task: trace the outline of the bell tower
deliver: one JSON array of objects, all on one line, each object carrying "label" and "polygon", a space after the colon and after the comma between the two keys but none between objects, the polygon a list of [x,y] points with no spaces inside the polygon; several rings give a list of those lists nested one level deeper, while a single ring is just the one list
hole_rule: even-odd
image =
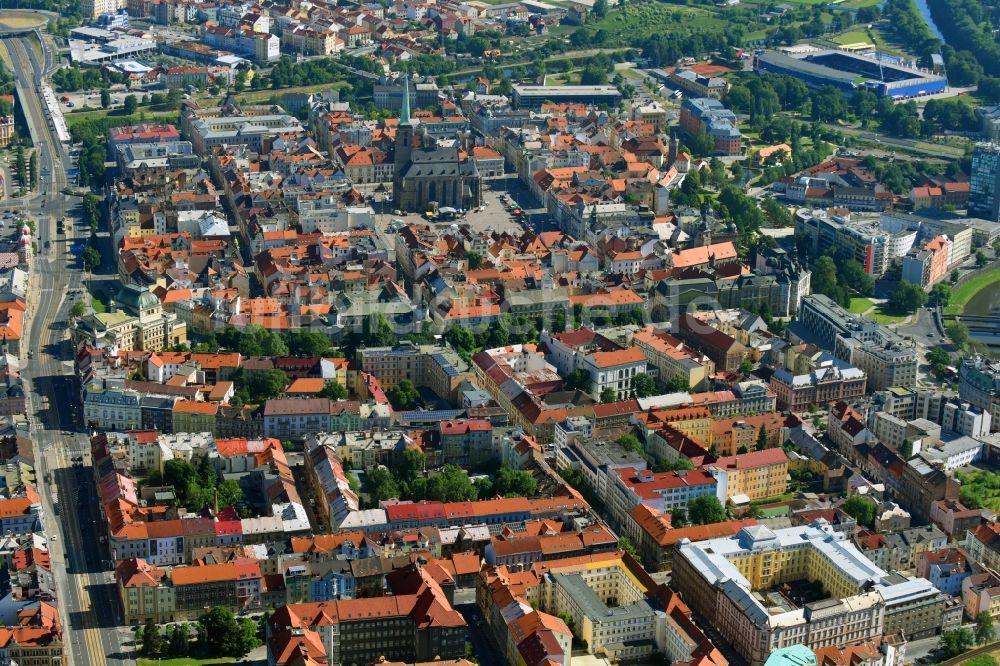
[{"label": "bell tower", "polygon": [[393,187],[393,200],[396,208],[405,208],[402,201],[403,185],[403,177],[410,162],[414,137],[414,130],[410,114],[410,91],[408,74],[404,74],[402,78],[402,94],[400,116],[396,134],[394,164]]}]

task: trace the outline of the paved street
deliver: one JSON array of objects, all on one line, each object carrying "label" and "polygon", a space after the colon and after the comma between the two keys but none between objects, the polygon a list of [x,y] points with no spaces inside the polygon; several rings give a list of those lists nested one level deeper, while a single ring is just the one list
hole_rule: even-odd
[{"label": "paved street", "polygon": [[[65,254],[74,240],[85,240],[85,232],[79,222],[79,200],[59,193],[66,185],[66,151],[50,131],[38,89],[40,80],[49,58],[47,53],[38,54],[25,38],[5,37],[0,43],[0,54],[15,73],[19,103],[24,111],[38,152],[43,192],[31,199],[0,202],[0,210],[17,210],[35,220],[37,255],[32,268],[29,291],[28,332],[21,350],[22,360],[31,352],[32,361],[23,360],[36,461],[45,519],[64,626],[69,662],[75,666],[133,662],[131,655],[121,646],[128,633],[116,627],[119,605],[113,584],[109,580],[108,554],[102,554],[97,531],[99,515],[87,453],[89,448],[80,418],[78,392],[72,368],[72,352],[68,339],[68,290],[83,286],[82,260]],[[66,237],[55,235],[55,221],[66,214],[72,216],[76,224],[68,224]]]}]

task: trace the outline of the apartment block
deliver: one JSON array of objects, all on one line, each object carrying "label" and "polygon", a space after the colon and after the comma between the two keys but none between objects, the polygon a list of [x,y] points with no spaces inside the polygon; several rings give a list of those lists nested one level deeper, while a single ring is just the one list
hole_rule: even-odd
[{"label": "apartment block", "polygon": [[783,495],[788,489],[788,458],[782,448],[772,448],[719,458],[716,462],[706,466],[706,470],[716,478],[718,484],[717,495],[722,502],[730,501],[740,503]]},{"label": "apartment block", "polygon": [[698,469],[660,472],[627,468],[615,470],[614,474],[608,476],[611,480],[611,496],[609,500],[609,510],[614,520],[620,525],[624,524],[627,513],[634,505],[642,504],[667,514],[675,508],[685,508],[690,501],[698,497],[717,494],[718,481],[707,471]]},{"label": "apartment block", "polygon": [[633,336],[633,344],[644,352],[649,364],[658,370],[661,381],[668,382],[677,380],[686,384],[687,388],[697,390],[706,388],[708,379],[715,371],[715,364],[708,356],[687,346],[685,343],[665,332],[650,327],[636,332]]},{"label": "apartment block", "polygon": [[467,363],[447,345],[416,345],[406,342],[393,347],[370,347],[357,350],[358,369],[377,378],[383,390],[389,391],[405,378],[418,387],[428,387],[437,395],[448,400],[454,400],[459,386],[473,376]]},{"label": "apartment block", "polygon": [[779,409],[799,412],[804,411],[813,406],[827,404],[834,401],[850,400],[864,395],[867,378],[863,371],[848,364],[837,361],[829,361],[807,374],[795,375],[784,369],[775,370],[770,381],[770,388],[775,392]]},{"label": "apartment block", "polygon": [[1000,414],[1000,363],[976,355],[963,359],[959,368],[959,395],[961,400],[990,413],[992,422],[996,423]]},{"label": "apartment block", "polygon": [[[772,530],[762,526],[745,527],[735,536],[694,543],[681,542],[673,564],[672,583],[702,617],[716,628],[724,640],[753,666],[761,666],[773,651],[800,643],[812,649],[871,641],[904,627],[908,634],[927,635],[940,631],[945,597],[925,579],[907,579],[886,573],[863,556],[845,537],[822,523],[811,526]],[[821,581],[830,598],[796,607],[793,603],[766,608],[754,591],[764,591],[782,583],[802,579]]]},{"label": "apartment block", "polygon": [[822,348],[830,350],[836,358],[843,360],[865,373],[867,390],[881,390],[891,387],[913,387],[916,383],[917,354],[914,344],[888,328],[852,314],[824,295],[815,294],[804,297],[798,319],[788,327],[792,342],[811,342]]}]

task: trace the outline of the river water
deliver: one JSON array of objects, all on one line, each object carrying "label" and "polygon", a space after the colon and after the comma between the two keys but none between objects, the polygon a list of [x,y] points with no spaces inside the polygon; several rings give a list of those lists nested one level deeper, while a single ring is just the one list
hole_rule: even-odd
[{"label": "river water", "polygon": [[916,5],[923,16],[932,33],[940,40],[944,42],[944,38],[942,34],[931,17],[931,13],[928,4],[927,0],[915,0]]},{"label": "river water", "polygon": [[993,284],[987,286],[979,291],[967,302],[963,311],[964,315],[980,315],[984,316],[1000,314],[1000,284]]}]

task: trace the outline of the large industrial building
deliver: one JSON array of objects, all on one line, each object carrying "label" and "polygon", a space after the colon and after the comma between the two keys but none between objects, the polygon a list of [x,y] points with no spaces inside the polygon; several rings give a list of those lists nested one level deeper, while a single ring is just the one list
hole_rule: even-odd
[{"label": "large industrial building", "polygon": [[913,98],[944,92],[947,86],[946,78],[928,71],[910,67],[894,60],[878,59],[841,50],[819,50],[799,56],[794,56],[774,51],[758,50],[754,57],[754,70],[759,73],[785,74],[797,78],[811,88],[832,86],[848,94],[853,93],[858,88],[863,87],[880,96],[890,96],[897,100]]}]

